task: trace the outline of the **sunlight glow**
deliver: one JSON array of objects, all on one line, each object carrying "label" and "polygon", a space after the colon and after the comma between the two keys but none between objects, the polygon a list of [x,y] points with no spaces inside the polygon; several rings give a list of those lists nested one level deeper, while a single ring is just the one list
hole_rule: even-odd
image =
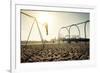
[{"label": "sunlight glow", "polygon": [[[43,37],[46,37],[44,38],[45,40],[50,40],[51,39],[51,37],[49,37],[49,31],[53,30],[49,28],[52,27],[51,21],[52,22],[52,18],[50,14],[46,12],[46,13],[44,12],[43,13],[42,12],[37,16],[37,19],[40,25],[42,25],[42,26],[45,30],[43,30],[43,31],[41,30],[43,35],[44,34]],[[45,33],[45,34],[44,33]]]},{"label": "sunlight glow", "polygon": [[40,13],[38,16],[38,22],[42,24],[47,23],[48,23],[49,19],[50,18],[48,13]]}]

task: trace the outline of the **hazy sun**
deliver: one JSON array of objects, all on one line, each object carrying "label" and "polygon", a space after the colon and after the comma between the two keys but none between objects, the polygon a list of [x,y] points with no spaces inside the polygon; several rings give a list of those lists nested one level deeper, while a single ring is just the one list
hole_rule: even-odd
[{"label": "hazy sun", "polygon": [[41,13],[38,15],[38,19],[39,23],[44,24],[44,23],[48,23],[50,18],[50,15],[47,13]]},{"label": "hazy sun", "polygon": [[41,13],[39,14],[37,19],[38,19],[39,24],[40,22],[40,26],[41,24],[44,29],[45,30],[41,33],[45,33],[46,34],[42,36],[45,37],[45,40],[50,40],[52,38],[48,36],[50,36],[49,31],[53,30],[49,28],[52,26],[51,21],[52,23],[52,18],[50,14],[48,13],[42,12],[44,13]]}]

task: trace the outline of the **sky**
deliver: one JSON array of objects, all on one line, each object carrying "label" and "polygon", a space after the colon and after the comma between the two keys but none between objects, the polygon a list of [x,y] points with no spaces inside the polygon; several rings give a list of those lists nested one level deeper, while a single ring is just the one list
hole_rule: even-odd
[{"label": "sky", "polygon": [[[58,37],[59,29],[62,27],[68,26],[74,24],[86,21],[87,20],[89,20],[89,13],[84,13],[80,12],[82,13],[76,12],[62,12],[46,11],[42,11],[26,10],[22,10],[20,11],[23,12],[36,18],[36,19],[35,21],[35,19],[25,15],[22,13],[21,12],[21,41],[23,41],[27,40],[29,33],[29,32],[31,28],[32,23],[34,22],[32,29],[32,31],[29,38],[30,41],[40,41],[41,39],[39,31],[37,25],[36,21],[37,20],[39,27],[41,33],[44,40],[48,40],[48,41],[52,39],[57,39]],[[84,24],[80,24],[82,25],[79,25],[79,28],[81,33],[80,37],[84,38]],[[60,32],[60,37],[64,37],[69,34],[68,33],[66,30],[66,29],[62,29]],[[78,31],[76,27],[72,27],[71,30],[71,35],[78,35]],[[89,22],[86,27],[87,33],[87,38],[89,38],[90,26]],[[47,24],[48,26],[48,36],[46,33],[45,25]]]}]

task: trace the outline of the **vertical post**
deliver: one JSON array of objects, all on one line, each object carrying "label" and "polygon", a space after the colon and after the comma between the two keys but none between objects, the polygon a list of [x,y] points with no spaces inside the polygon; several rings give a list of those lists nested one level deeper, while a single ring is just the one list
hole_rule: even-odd
[{"label": "vertical post", "polygon": [[[84,32],[85,40],[87,36],[86,35],[86,26],[87,22],[85,22],[84,28]],[[86,46],[86,41],[85,44]]]},{"label": "vertical post", "polygon": [[71,40],[70,42],[71,38],[70,30],[72,26],[70,26],[69,29],[69,41],[67,42],[71,43]]},{"label": "vertical post", "polygon": [[85,40],[87,36],[86,35],[86,26],[87,22],[85,22],[84,29],[84,34]]},{"label": "vertical post", "polygon": [[78,36],[80,37],[80,31],[79,26],[75,25],[77,27],[79,34]]},{"label": "vertical post", "polygon": [[61,27],[58,32],[58,42],[60,45],[60,33]]}]

